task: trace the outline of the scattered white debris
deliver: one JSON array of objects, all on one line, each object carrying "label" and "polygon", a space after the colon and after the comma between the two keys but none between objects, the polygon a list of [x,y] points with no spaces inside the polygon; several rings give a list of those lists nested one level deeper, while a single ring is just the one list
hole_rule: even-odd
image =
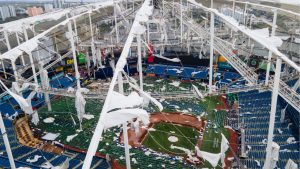
[{"label": "scattered white debris", "polygon": [[53,123],[55,119],[56,118],[50,117],[47,118],[42,121],[45,123]]},{"label": "scattered white debris", "polygon": [[231,126],[226,125],[226,126],[223,127],[229,129],[233,130]]},{"label": "scattered white debris", "polygon": [[168,136],[168,141],[172,142],[175,143],[173,142],[178,142],[178,137],[174,136],[170,136],[169,138]]},{"label": "scattered white debris", "polygon": [[94,115],[88,114],[84,114],[83,117],[84,118],[88,120],[95,118],[94,117]]},{"label": "scattered white debris", "polygon": [[137,164],[137,160],[134,158],[132,158],[131,161],[135,164]]},{"label": "scattered white debris", "polygon": [[75,134],[73,135],[67,136],[67,137],[66,141],[69,142],[79,134]]},{"label": "scattered white debris", "polygon": [[84,131],[81,129],[76,129],[77,134],[78,133]]},{"label": "scattered white debris", "polygon": [[172,85],[176,87],[179,87],[180,83],[179,81],[173,81],[173,82],[168,84]]},{"label": "scattered white debris", "polygon": [[267,139],[263,139],[262,142],[263,144],[267,144]]},{"label": "scattered white debris", "polygon": [[146,155],[148,156],[152,153],[150,151],[146,151],[145,154]]},{"label": "scattered white debris", "polygon": [[281,134],[284,132],[279,128],[278,127],[278,132]]},{"label": "scattered white debris", "polygon": [[37,162],[39,159],[39,158],[43,157],[39,155],[35,155],[33,159],[28,158],[27,160],[26,158],[26,162],[33,163]]},{"label": "scattered white debris", "polygon": [[148,131],[156,131],[156,129],[154,128],[149,128]]},{"label": "scattered white debris", "polygon": [[41,168],[43,168],[50,169],[51,167],[51,169],[55,167],[48,161],[46,161],[42,166],[41,164]]},{"label": "scattered white debris", "polygon": [[53,141],[61,134],[57,133],[48,133],[41,138],[44,140],[46,140]]},{"label": "scattered white debris", "polygon": [[181,112],[185,113],[189,113],[189,111],[187,110],[181,110]]},{"label": "scattered white debris", "polygon": [[261,165],[259,161],[258,160],[254,160],[257,164],[258,167],[262,166]]},{"label": "scattered white debris", "polygon": [[234,159],[234,157],[228,157],[227,160],[229,161],[233,161]]},{"label": "scattered white debris", "polygon": [[159,100],[159,102],[162,102],[166,100],[162,98],[162,99]]},{"label": "scattered white debris", "polygon": [[289,144],[296,143],[296,141],[295,137],[289,137],[287,140],[288,145]]}]

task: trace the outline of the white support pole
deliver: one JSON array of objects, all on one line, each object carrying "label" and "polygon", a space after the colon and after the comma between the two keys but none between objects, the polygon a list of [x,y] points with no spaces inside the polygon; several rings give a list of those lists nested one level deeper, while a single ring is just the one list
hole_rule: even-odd
[{"label": "white support pole", "polygon": [[103,67],[102,62],[102,56],[100,48],[96,48],[96,55],[98,59],[99,66],[102,68]]},{"label": "white support pole", "polygon": [[212,89],[213,85],[212,86],[213,70],[213,64],[214,48],[213,49],[214,41],[214,13],[212,12],[211,11],[210,27],[210,57],[209,78],[209,91],[210,95],[212,93]]},{"label": "white support pole", "polygon": [[133,12],[135,9],[135,4],[134,0],[132,1],[133,3]]},{"label": "white support pole", "polygon": [[19,32],[15,32],[16,40],[17,40],[17,44],[20,45],[20,41],[18,33]]},{"label": "white support pole", "polygon": [[5,79],[7,79],[7,76],[4,63],[2,59],[1,62],[1,63],[4,75]]},{"label": "white support pole", "polygon": [[246,19],[248,6],[248,3],[246,1],[244,10],[243,14],[244,18],[243,17],[244,21],[244,25],[246,26]]},{"label": "white support pole", "polygon": [[182,10],[183,6],[182,8],[183,3],[182,5],[182,0],[180,0],[180,35],[181,45],[183,42],[183,20],[182,22],[183,16],[183,8]]},{"label": "white support pole", "polygon": [[76,41],[77,44],[79,40],[78,37],[78,32],[77,27],[76,18],[73,19],[73,20],[75,32],[76,39],[75,37]]},{"label": "white support pole", "polygon": [[54,47],[56,52],[59,53],[59,49],[57,43],[57,39],[55,35],[54,37],[54,42],[55,46]]},{"label": "white support pole", "polygon": [[279,88],[280,77],[281,71],[282,59],[279,57],[278,56],[276,63],[276,67],[274,81],[272,92],[271,108],[270,115],[269,125],[267,142],[266,157],[265,163],[264,165],[264,169],[270,169],[272,168],[271,164],[272,156],[272,147],[274,131],[275,117],[276,113],[277,103]]},{"label": "white support pole", "polygon": [[8,50],[11,50],[11,46],[9,40],[8,34],[7,30],[4,30],[4,35],[6,43],[6,45]]},{"label": "white support pole", "polygon": [[28,36],[27,31],[25,25],[22,26],[22,27],[25,40],[26,41],[28,41]]},{"label": "white support pole", "polygon": [[89,15],[89,19],[90,33],[92,41],[92,44],[94,42],[94,38],[93,29],[92,23],[91,14],[92,13],[90,10]]},{"label": "white support pole", "polygon": [[[90,10],[89,15],[89,20],[90,30],[91,40],[91,44],[92,58],[96,57],[96,54],[94,41],[94,37],[92,24],[91,13],[92,13]],[[98,65],[97,63],[93,63],[94,65],[94,67]]]},{"label": "white support pole", "polygon": [[235,16],[235,0],[233,0],[232,13],[232,18],[236,17]]},{"label": "white support pole", "polygon": [[[18,32],[15,32],[16,37],[17,41],[17,44],[20,45],[20,42]],[[21,56],[22,65],[25,66],[25,62],[23,54]]]},{"label": "white support pole", "polygon": [[149,22],[147,22],[147,41],[149,45],[150,41],[150,31],[149,28],[150,30],[149,23]]},{"label": "white support pole", "polygon": [[190,54],[190,28],[187,28],[187,46],[188,54]]},{"label": "white support pole", "polygon": [[80,76],[78,71],[78,67],[76,55],[76,50],[75,46],[74,37],[72,35],[73,31],[72,33],[72,25],[70,20],[68,23],[68,31],[70,38],[69,36],[69,40],[71,44],[73,58],[74,62],[72,63],[74,63],[75,73],[77,85],[77,90],[80,89]]},{"label": "white support pole", "polygon": [[[49,95],[49,93],[45,92],[44,93],[45,101],[47,104],[48,111],[51,112],[52,110],[51,101]],[[39,70],[43,70],[44,69],[43,66],[43,62],[39,62]],[[47,84],[46,85],[42,79],[41,82],[41,83],[44,88],[48,85]],[[41,72],[40,76],[44,76],[43,72],[42,74]]]},{"label": "white support pole", "polygon": [[16,68],[15,60],[11,60],[12,67],[15,78],[16,83],[18,80],[18,74]]},{"label": "white support pole", "polygon": [[86,50],[86,54],[87,66],[88,75],[90,75],[90,58],[88,50]]},{"label": "white support pole", "polygon": [[10,166],[12,169],[16,169],[16,168],[13,156],[9,142],[7,134],[3,120],[1,113],[0,114],[0,125],[1,133],[3,137],[4,145],[5,143],[6,153],[7,153],[10,165]]},{"label": "white support pole", "polygon": [[114,16],[115,26],[116,38],[116,42],[118,45],[119,41],[119,35],[118,27],[117,23],[118,25],[117,20],[117,15],[116,2],[114,2]]},{"label": "white support pole", "polygon": [[241,135],[241,157],[245,157],[244,158],[246,157],[246,153],[244,152],[246,152],[245,147],[245,129],[243,128],[240,129]]},{"label": "white support pole", "polygon": [[126,168],[127,169],[131,169],[130,158],[129,146],[128,139],[127,123],[124,123],[123,126],[123,134],[124,138],[125,152]]},{"label": "white support pole", "polygon": [[[124,144],[125,152],[126,168],[127,169],[131,169],[130,159],[129,146],[128,137],[127,126],[127,122],[126,122],[122,124],[123,130]],[[119,93],[124,94],[123,82],[122,73],[120,72],[118,72],[118,81]]]},{"label": "white support pole", "polygon": [[164,9],[164,0],[162,0],[162,17],[164,17],[164,12],[165,14]]},{"label": "white support pole", "polygon": [[[270,71],[271,65],[272,53],[269,49],[268,57],[266,74],[265,85],[267,86],[269,82]],[[278,26],[276,26],[277,18],[277,11],[275,8],[274,13],[272,27],[271,37],[275,36],[276,27]]]},{"label": "white support pole", "polygon": [[37,85],[38,83],[38,79],[37,78],[35,66],[32,54],[30,51],[29,53],[27,53],[29,56],[30,62],[32,69],[34,80]]},{"label": "white support pole", "polygon": [[142,61],[141,46],[141,35],[137,35],[137,44],[138,50],[137,48],[138,56],[138,60],[139,74],[140,88],[143,92],[143,76],[142,65]]}]

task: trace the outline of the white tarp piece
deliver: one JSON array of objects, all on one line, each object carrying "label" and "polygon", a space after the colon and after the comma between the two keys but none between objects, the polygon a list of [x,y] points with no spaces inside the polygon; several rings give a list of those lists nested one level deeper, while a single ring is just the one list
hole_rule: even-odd
[{"label": "white tarp piece", "polygon": [[172,149],[177,149],[182,151],[186,153],[187,154],[189,159],[193,159],[192,156],[192,155],[191,151],[185,148],[181,147],[175,146],[173,144],[169,147]]},{"label": "white tarp piece", "polygon": [[272,168],[276,168],[276,164],[279,159],[279,151],[280,147],[277,143],[273,142],[272,145],[272,150],[271,157],[272,155],[271,159],[272,157],[271,162],[271,166]]},{"label": "white tarp piece", "polygon": [[225,136],[221,133],[222,136],[221,147],[220,153],[216,154],[203,151],[199,150],[199,148],[197,146],[195,147],[197,156],[198,156],[206,160],[214,167],[216,167],[218,164],[220,159],[221,159],[222,167],[225,167],[225,161],[224,163],[225,155],[225,154],[229,147],[228,145],[229,143]]},{"label": "white tarp piece", "polygon": [[60,134],[58,133],[48,133],[42,137],[40,137],[44,140],[54,141]]},{"label": "white tarp piece", "polygon": [[32,115],[32,117],[31,122],[36,125],[38,125],[39,121],[39,119],[38,112],[36,111],[34,111]]},{"label": "white tarp piece", "polygon": [[220,152],[219,154],[217,154],[211,153],[202,151],[201,152],[197,146],[195,147],[196,149],[197,156],[202,158],[207,161],[214,167],[216,167],[217,166],[221,156]]},{"label": "white tarp piece", "polygon": [[143,101],[143,98],[139,96],[140,95],[136,92],[133,92],[128,95],[129,96],[124,96],[124,95],[117,92],[113,91],[111,100],[110,101],[108,108],[108,111],[118,108],[131,108],[142,105]]},{"label": "white tarp piece", "polygon": [[141,121],[144,125],[148,125],[150,121],[149,120],[149,115],[145,110],[135,108],[137,109],[122,109],[110,112],[106,114],[105,113],[104,120],[101,122],[104,124],[104,128],[106,129],[123,124],[129,121],[132,121],[132,119],[136,118]]},{"label": "white tarp piece", "polygon": [[89,91],[88,89],[84,88],[80,88],[76,90],[75,105],[77,113],[78,118],[81,124],[84,115],[85,113],[85,106],[86,102],[84,97],[83,97],[82,93],[88,93]]},{"label": "white tarp piece", "polygon": [[287,163],[285,167],[285,169],[298,169],[298,165],[292,160],[290,158],[287,162]]},{"label": "white tarp piece", "polygon": [[203,99],[204,97],[204,96],[199,90],[197,86],[193,85],[192,86],[194,89],[199,98]]},{"label": "white tarp piece", "polygon": [[182,61],[178,58],[172,58],[172,59],[165,57],[161,55],[154,55],[155,57],[163,59],[168,61],[175,62],[179,62]]},{"label": "white tarp piece", "polygon": [[163,109],[163,107],[161,103],[154,98],[149,94],[141,90],[138,86],[131,83],[129,83],[130,87],[131,87],[139,92],[140,94],[144,99],[145,100],[149,99],[147,100],[149,100],[156,105],[159,109],[161,112]]},{"label": "white tarp piece", "polygon": [[32,158],[30,158],[26,159],[26,162],[31,163],[35,163],[36,162],[41,158],[43,157],[39,155],[36,155]]}]

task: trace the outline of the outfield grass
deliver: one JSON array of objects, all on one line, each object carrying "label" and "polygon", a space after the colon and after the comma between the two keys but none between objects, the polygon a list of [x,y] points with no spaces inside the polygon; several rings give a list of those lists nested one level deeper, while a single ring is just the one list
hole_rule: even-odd
[{"label": "outfield grass", "polygon": [[[145,146],[153,150],[170,154],[170,153],[175,154],[182,155],[180,154],[184,155],[186,154],[182,151],[177,149],[171,149],[170,146],[172,145],[185,148],[191,150],[195,150],[194,146],[197,144],[199,133],[196,129],[189,127],[168,123],[157,123],[153,128],[157,130],[155,131],[150,131],[146,137],[143,143]],[[167,139],[171,136],[174,136],[178,138],[178,142],[171,142]]]}]

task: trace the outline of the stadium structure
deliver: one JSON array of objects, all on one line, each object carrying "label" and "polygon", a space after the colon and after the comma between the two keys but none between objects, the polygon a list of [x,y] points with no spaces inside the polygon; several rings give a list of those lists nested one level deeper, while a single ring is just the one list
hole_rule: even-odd
[{"label": "stadium structure", "polygon": [[300,83],[299,49],[300,45],[300,24],[299,2],[291,0],[275,2],[251,2],[232,0],[125,0],[103,1],[65,9],[2,24],[0,32],[1,89],[0,118],[1,135],[0,140],[0,168],[45,168],[66,169],[149,168],[232,168],[297,169],[300,165],[299,141]]}]

